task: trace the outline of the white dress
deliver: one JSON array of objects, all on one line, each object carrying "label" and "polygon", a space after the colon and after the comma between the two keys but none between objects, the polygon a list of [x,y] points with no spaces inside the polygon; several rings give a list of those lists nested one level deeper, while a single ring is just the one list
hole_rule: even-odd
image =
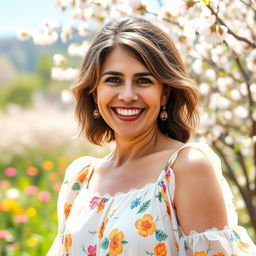
[{"label": "white dress", "polygon": [[[102,195],[88,191],[86,185],[89,178],[93,173],[93,167],[97,159],[90,157],[81,157],[72,162],[67,169],[64,181],[60,191],[58,202],[58,234],[47,256],[77,256],[84,255],[115,256],[119,255],[132,256],[138,255],[163,256],[249,256],[256,255],[256,248],[245,229],[237,224],[237,214],[233,202],[233,196],[227,183],[222,175],[220,161],[218,157],[207,144],[189,142],[174,153],[160,172],[156,182],[147,184],[139,189],[133,189],[125,193],[118,193],[113,196],[108,194]],[[175,178],[172,166],[180,150],[185,147],[193,147],[204,153],[211,162],[221,186],[225,200],[228,217],[228,225],[221,230],[214,228],[199,233],[193,230],[187,237],[183,232],[177,220],[176,211],[173,201],[175,189]]]}]

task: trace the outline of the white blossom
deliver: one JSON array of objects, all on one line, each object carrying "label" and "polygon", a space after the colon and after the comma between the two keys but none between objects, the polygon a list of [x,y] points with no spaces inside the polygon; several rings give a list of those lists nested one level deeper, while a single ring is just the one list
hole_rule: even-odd
[{"label": "white blossom", "polygon": [[12,199],[16,199],[20,197],[20,193],[21,194],[19,190],[15,188],[10,188],[12,189],[8,189],[5,194],[6,198]]},{"label": "white blossom", "polygon": [[33,34],[33,40],[36,45],[50,45],[54,43],[58,40],[58,33],[56,32],[50,33],[50,34],[46,32],[37,32]]},{"label": "white blossom", "polygon": [[238,90],[236,89],[232,89],[230,92],[230,96],[232,100],[237,101],[241,99],[241,96]]},{"label": "white blossom", "polygon": [[234,110],[235,115],[243,119],[247,118],[248,116],[248,111],[244,106],[238,105],[240,106],[237,106]]},{"label": "white blossom", "polygon": [[228,28],[222,25],[218,25],[214,24],[209,27],[204,27],[200,29],[200,34],[204,36],[205,41],[211,44],[216,44],[222,42],[225,38],[227,34]]},{"label": "white blossom", "polygon": [[16,36],[18,40],[24,41],[30,39],[32,36],[30,32],[22,29],[18,29],[16,32]]},{"label": "white blossom", "polygon": [[66,59],[63,55],[59,54],[54,54],[53,57],[54,65],[58,66],[61,65],[66,64]]},{"label": "white blossom", "polygon": [[70,90],[65,89],[61,91],[61,101],[64,103],[69,103],[73,102],[73,100],[72,96],[70,92]]},{"label": "white blossom", "polygon": [[210,86],[206,83],[201,83],[199,86],[200,93],[203,95],[208,95],[210,92]]},{"label": "white blossom", "polygon": [[253,50],[249,53],[249,54],[246,59],[247,63],[247,65],[248,69],[252,71],[252,72],[256,72],[256,49],[255,49]]}]

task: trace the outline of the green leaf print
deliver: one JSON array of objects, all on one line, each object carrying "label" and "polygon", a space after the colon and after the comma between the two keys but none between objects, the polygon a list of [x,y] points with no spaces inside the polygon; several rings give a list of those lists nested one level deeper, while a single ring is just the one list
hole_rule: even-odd
[{"label": "green leaf print", "polygon": [[125,240],[124,240],[120,243],[122,244],[124,244],[122,245],[129,243]]},{"label": "green leaf print", "polygon": [[148,251],[145,251],[146,254],[152,256],[155,254]]},{"label": "green leaf print", "polygon": [[162,199],[161,192],[160,192],[154,197],[158,198],[159,201],[162,202]]},{"label": "green leaf print", "polygon": [[151,202],[151,200],[149,200],[145,202],[140,206],[138,213],[137,211],[137,214],[145,212],[149,207]]},{"label": "green leaf print", "polygon": [[108,238],[104,238],[102,242],[101,247],[103,249],[107,249],[109,245],[109,239]]},{"label": "green leaf print", "polygon": [[80,183],[79,182],[75,182],[72,187],[72,190],[76,191],[80,189]]},{"label": "green leaf print", "polygon": [[160,241],[161,241],[165,240],[168,236],[164,231],[160,230],[156,230],[156,231],[155,235],[157,240]]}]

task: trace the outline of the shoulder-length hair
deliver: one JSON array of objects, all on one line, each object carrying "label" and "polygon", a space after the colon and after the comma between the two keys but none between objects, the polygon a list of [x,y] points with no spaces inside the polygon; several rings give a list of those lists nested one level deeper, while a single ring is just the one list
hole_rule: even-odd
[{"label": "shoulder-length hair", "polygon": [[180,141],[184,142],[188,141],[197,124],[199,118],[198,113],[197,106],[199,98],[198,89],[191,80],[185,70],[183,62],[178,51],[173,42],[166,33],[148,21],[137,17],[130,16],[120,19],[114,20],[105,25],[93,41],[84,58],[81,67],[78,79],[71,89],[77,102],[75,112],[80,128],[80,132],[91,142],[98,145],[115,140],[114,132],[107,124],[103,118],[93,119],[93,111],[96,107],[93,97],[93,92],[95,92],[102,72],[102,66],[106,58],[115,47],[121,47],[132,53],[141,63],[145,65],[157,80],[167,86],[171,87],[170,95],[166,106],[168,114],[168,120],[162,121],[159,117],[157,121],[160,131],[167,136]]}]

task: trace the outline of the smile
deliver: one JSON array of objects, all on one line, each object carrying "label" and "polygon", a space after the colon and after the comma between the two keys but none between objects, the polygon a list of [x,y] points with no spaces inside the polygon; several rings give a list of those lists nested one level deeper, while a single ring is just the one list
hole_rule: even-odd
[{"label": "smile", "polygon": [[124,121],[133,121],[139,118],[144,109],[140,108],[131,108],[115,107],[117,108],[112,108],[114,112],[118,118]]}]

